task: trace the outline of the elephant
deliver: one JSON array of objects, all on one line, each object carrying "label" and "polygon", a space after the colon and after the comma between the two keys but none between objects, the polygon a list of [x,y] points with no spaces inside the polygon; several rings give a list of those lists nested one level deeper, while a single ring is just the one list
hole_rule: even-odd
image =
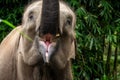
[{"label": "elephant", "polygon": [[71,67],[71,59],[75,59],[76,45],[75,31],[76,19],[75,13],[73,11],[65,2],[57,0],[39,0],[33,2],[29,5],[28,5],[23,14],[22,23],[22,24],[18,26],[9,33],[3,40],[0,45],[0,80],[73,80],[72,70]]}]

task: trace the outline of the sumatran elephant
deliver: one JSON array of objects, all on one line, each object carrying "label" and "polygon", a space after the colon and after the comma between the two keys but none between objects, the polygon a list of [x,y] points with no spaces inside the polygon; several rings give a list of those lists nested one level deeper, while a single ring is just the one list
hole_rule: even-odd
[{"label": "sumatran elephant", "polygon": [[10,32],[1,43],[0,46],[0,80],[73,80],[72,72],[71,67],[71,59],[76,57],[75,56],[75,33],[74,31],[75,27],[76,19],[74,12],[72,11],[68,5],[66,5],[63,1],[55,0],[39,0],[41,1],[36,1],[32,3],[26,8],[24,13],[23,16],[22,24]]}]

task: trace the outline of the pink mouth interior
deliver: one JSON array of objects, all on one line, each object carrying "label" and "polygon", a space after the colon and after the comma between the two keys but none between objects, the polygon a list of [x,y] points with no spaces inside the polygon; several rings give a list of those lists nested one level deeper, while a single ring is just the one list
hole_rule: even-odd
[{"label": "pink mouth interior", "polygon": [[50,41],[45,41],[46,47],[47,45],[46,55],[48,55],[48,50],[50,43],[51,45]]},{"label": "pink mouth interior", "polygon": [[45,37],[45,43],[47,47],[47,51],[45,52],[48,52],[48,48],[51,43],[51,41],[50,41],[52,37],[51,34],[46,34]]},{"label": "pink mouth interior", "polygon": [[49,41],[45,41],[45,43],[48,49],[48,45],[49,46],[51,42]]}]

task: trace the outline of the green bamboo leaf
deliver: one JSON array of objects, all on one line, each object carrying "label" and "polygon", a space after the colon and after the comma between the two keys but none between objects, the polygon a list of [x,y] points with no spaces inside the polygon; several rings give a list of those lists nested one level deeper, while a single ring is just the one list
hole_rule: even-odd
[{"label": "green bamboo leaf", "polygon": [[2,19],[0,19],[0,24],[2,21]]},{"label": "green bamboo leaf", "polygon": [[80,18],[85,16],[87,14],[85,9],[83,7],[79,7],[81,8],[78,8],[76,12],[77,14]]},{"label": "green bamboo leaf", "polygon": [[108,80],[106,74],[104,74],[102,78],[102,80]]},{"label": "green bamboo leaf", "polygon": [[89,48],[91,50],[93,46],[93,43],[94,39],[92,37]]},{"label": "green bamboo leaf", "polygon": [[6,24],[12,28],[13,28],[14,30],[15,26],[6,20],[2,20],[2,22]]},{"label": "green bamboo leaf", "polygon": [[[6,20],[4,20],[0,19],[0,22],[2,22],[6,24],[12,28],[15,29],[13,28],[17,28],[15,26]],[[19,33],[22,35],[27,39],[31,41],[33,41],[29,36],[22,32]]]},{"label": "green bamboo leaf", "polygon": [[113,42],[116,43],[117,43],[117,36],[113,35]]}]

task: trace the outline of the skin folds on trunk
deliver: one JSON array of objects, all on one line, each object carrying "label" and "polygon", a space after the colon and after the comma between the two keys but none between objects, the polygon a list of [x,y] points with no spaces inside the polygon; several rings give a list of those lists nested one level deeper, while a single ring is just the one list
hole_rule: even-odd
[{"label": "skin folds on trunk", "polygon": [[43,0],[42,10],[42,14],[41,17],[42,15],[40,28],[41,32],[40,30],[41,33],[39,34],[44,34],[42,35],[49,33],[53,35],[56,35],[58,33],[59,23],[59,0]]}]

